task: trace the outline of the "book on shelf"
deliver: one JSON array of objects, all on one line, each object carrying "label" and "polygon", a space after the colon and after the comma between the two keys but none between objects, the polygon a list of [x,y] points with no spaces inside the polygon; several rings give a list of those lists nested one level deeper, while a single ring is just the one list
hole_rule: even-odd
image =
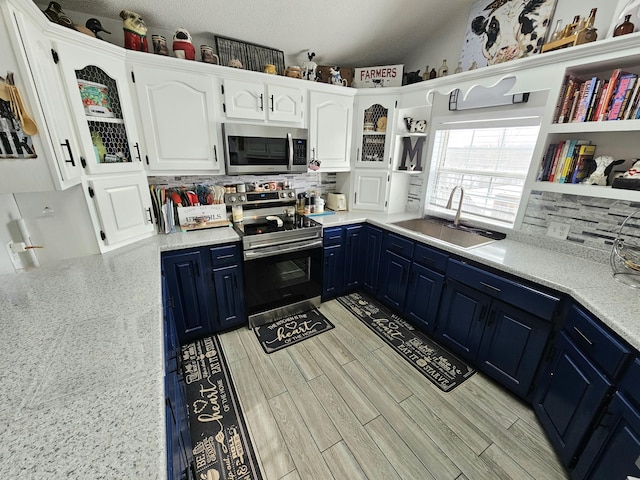
[{"label": "book on shelf", "polygon": [[566,92],[567,86],[571,75],[565,74],[563,81],[560,88],[555,107],[553,117],[553,123],[560,123],[558,120]]},{"label": "book on shelf", "polygon": [[631,119],[635,118],[634,116],[638,103],[638,99],[640,88],[640,79],[637,79],[632,93],[631,94],[625,111],[623,115],[623,119],[628,120],[626,119]]},{"label": "book on shelf", "polygon": [[620,74],[615,91],[611,98],[611,104],[605,120],[618,120],[619,115],[628,89],[633,86],[637,77],[635,74],[627,73],[629,74]]},{"label": "book on shelf", "polygon": [[577,105],[575,113],[571,118],[571,122],[584,122],[589,101],[591,96],[593,92],[593,87],[595,83],[594,77],[582,83],[579,91]]},{"label": "book on shelf", "polygon": [[550,167],[548,179],[549,182],[553,182],[555,179],[555,173],[558,167],[558,163],[562,155],[562,153],[565,147],[566,141],[563,140],[558,143],[555,151],[553,155],[553,160]]},{"label": "book on shelf", "polygon": [[579,89],[581,84],[581,80],[575,77],[570,76],[567,83],[567,87],[563,95],[563,99],[558,118],[557,123],[567,123],[569,120],[570,112],[573,105],[576,93]]},{"label": "book on shelf", "polygon": [[608,91],[610,87],[609,79],[603,81],[601,86],[596,105],[592,114],[591,121],[597,121],[603,108],[604,100],[608,95]]},{"label": "book on shelf", "polygon": [[562,148],[559,153],[557,157],[557,162],[555,162],[555,166],[553,170],[549,181],[559,182],[560,175],[564,166],[564,162],[565,162],[568,149],[570,144],[570,140],[566,140],[562,142]]},{"label": "book on shelf", "polygon": [[541,162],[537,179],[539,181],[548,181],[551,169],[558,144],[557,143],[549,144]]},{"label": "book on shelf", "polygon": [[[590,174],[596,148],[596,145],[581,145],[577,150],[577,154],[569,178],[571,183],[581,183]],[[565,183],[569,183],[569,179],[568,181]]]},{"label": "book on shelf", "polygon": [[592,121],[593,119],[595,110],[596,110],[599,99],[602,92],[602,88],[604,81],[596,77],[596,80],[586,113],[584,121]]},{"label": "book on shelf", "polygon": [[587,140],[570,140],[569,146],[567,150],[566,157],[558,178],[558,183],[567,183],[571,181],[571,177],[577,156],[578,156],[578,152],[582,146],[591,144],[591,142]]},{"label": "book on shelf", "polygon": [[627,72],[623,72],[621,68],[614,69],[609,80],[609,88],[607,89],[606,96],[603,97],[602,107],[599,113],[598,121],[602,121],[607,120],[611,104],[613,100],[613,97],[617,90],[618,83],[620,75]]}]

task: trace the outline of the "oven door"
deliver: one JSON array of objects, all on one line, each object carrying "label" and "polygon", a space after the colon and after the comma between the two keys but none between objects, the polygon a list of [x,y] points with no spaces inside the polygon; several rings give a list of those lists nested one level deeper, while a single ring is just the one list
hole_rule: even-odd
[{"label": "oven door", "polygon": [[283,253],[261,256],[257,251],[251,256],[245,256],[244,267],[245,301],[249,318],[249,327],[265,324],[288,315],[301,312],[319,306],[322,286],[322,247],[317,242],[312,247],[299,249],[282,247]]}]

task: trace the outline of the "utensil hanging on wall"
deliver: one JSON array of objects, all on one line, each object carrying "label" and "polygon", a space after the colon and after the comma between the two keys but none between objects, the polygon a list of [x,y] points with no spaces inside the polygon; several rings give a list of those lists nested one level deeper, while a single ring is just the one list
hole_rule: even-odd
[{"label": "utensil hanging on wall", "polygon": [[5,90],[8,94],[10,104],[12,113],[16,119],[18,119],[25,134],[32,136],[36,134],[38,131],[37,125],[33,119],[28,113],[25,108],[19,89],[15,86],[13,78],[13,73],[9,72],[4,84]]}]

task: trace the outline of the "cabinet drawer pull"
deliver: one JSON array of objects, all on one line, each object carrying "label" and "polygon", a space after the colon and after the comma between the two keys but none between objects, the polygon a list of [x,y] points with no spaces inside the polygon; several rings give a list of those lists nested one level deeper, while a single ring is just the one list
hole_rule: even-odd
[{"label": "cabinet drawer pull", "polygon": [[274,109],[274,95],[271,95],[270,98],[271,103],[270,108],[270,109],[273,113]]},{"label": "cabinet drawer pull", "polygon": [[218,255],[216,258],[216,260],[222,260],[230,258],[233,258],[234,256],[233,254],[229,254],[227,255]]},{"label": "cabinet drawer pull", "polygon": [[148,214],[149,218],[149,223],[152,223],[153,225],[153,217],[151,212],[151,208],[147,208],[146,210]]},{"label": "cabinet drawer pull", "polygon": [[480,282],[480,286],[481,285],[497,293],[501,293],[501,289],[497,287],[491,285],[484,282]]},{"label": "cabinet drawer pull", "polygon": [[589,346],[593,346],[593,342],[583,333],[575,326],[573,327],[576,332]]},{"label": "cabinet drawer pull", "polygon": [[392,243],[391,247],[401,251],[403,250],[403,247],[401,245],[394,243]]},{"label": "cabinet drawer pull", "polygon": [[137,157],[138,161],[142,162],[141,155],[139,147],[139,143],[136,142],[134,145],[135,148],[137,152]]},{"label": "cabinet drawer pull", "polygon": [[63,146],[67,148],[70,160],[65,160],[66,163],[71,163],[74,168],[76,166],[73,156],[72,150],[70,144],[69,139],[65,139],[65,142],[61,144]]},{"label": "cabinet drawer pull", "polygon": [[432,258],[428,257],[424,255],[420,257],[422,262],[431,264],[435,263],[435,260]]},{"label": "cabinet drawer pull", "polygon": [[260,94],[260,111],[264,111],[264,103],[263,94]]}]

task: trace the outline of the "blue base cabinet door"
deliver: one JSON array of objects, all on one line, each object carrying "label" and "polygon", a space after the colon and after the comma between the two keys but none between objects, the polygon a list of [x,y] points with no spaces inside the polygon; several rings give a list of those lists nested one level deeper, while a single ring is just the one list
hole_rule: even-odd
[{"label": "blue base cabinet door", "polygon": [[485,327],[477,358],[481,363],[480,368],[485,372],[524,398],[528,394],[540,360],[545,349],[547,340],[551,331],[551,324],[546,321],[505,303],[494,300]]},{"label": "blue base cabinet door", "polygon": [[464,357],[468,359],[476,359],[485,324],[485,318],[489,311],[491,297],[466,286],[448,278],[441,304],[436,333],[443,341]]},{"label": "blue base cabinet door", "polygon": [[383,263],[381,273],[383,279],[380,283],[379,288],[379,296],[382,302],[399,312],[403,309],[408,284],[411,261],[390,251],[386,251],[383,255]]},{"label": "blue base cabinet door", "polygon": [[169,296],[172,302],[174,317],[179,340],[182,344],[215,332],[215,308],[212,309],[211,300],[213,296],[207,291],[206,282],[203,276],[207,274],[200,251],[182,251],[182,252],[163,255],[162,266],[168,285]]},{"label": "blue base cabinet door", "polygon": [[428,331],[433,332],[436,323],[440,299],[444,283],[444,276],[420,265],[414,263],[411,267],[404,312],[406,318],[422,329]]},{"label": "blue base cabinet door", "polygon": [[213,279],[218,310],[218,322],[221,330],[241,325],[246,322],[247,318],[244,306],[244,297],[242,287],[241,269],[238,265],[226,266],[228,267],[217,268],[213,270]]},{"label": "blue base cabinet door", "polygon": [[322,296],[322,301],[341,295],[343,291],[343,250],[341,245],[333,245],[335,246],[325,247],[323,251],[323,277],[322,281],[323,285]]},{"label": "blue base cabinet door", "polygon": [[355,290],[359,285],[360,281],[360,255],[362,240],[363,225],[355,225],[353,226],[344,227],[344,293],[351,292]]},{"label": "blue base cabinet door", "polygon": [[380,260],[383,234],[381,229],[369,225],[365,225],[365,229],[362,236],[361,245],[361,250],[359,255],[360,275],[360,284],[366,291],[376,297],[378,290],[378,280]]},{"label": "blue base cabinet door", "polygon": [[612,386],[611,382],[598,370],[562,331],[556,343],[557,353],[537,389],[533,399],[533,408],[563,464],[569,467],[574,463],[577,450],[590,430],[598,412],[605,401]]},{"label": "blue base cabinet door", "polygon": [[617,391],[609,405],[601,423],[591,438],[580,458],[575,468],[571,473],[571,478],[575,480],[598,480],[625,479],[629,477],[640,478],[640,414],[628,400]]}]

